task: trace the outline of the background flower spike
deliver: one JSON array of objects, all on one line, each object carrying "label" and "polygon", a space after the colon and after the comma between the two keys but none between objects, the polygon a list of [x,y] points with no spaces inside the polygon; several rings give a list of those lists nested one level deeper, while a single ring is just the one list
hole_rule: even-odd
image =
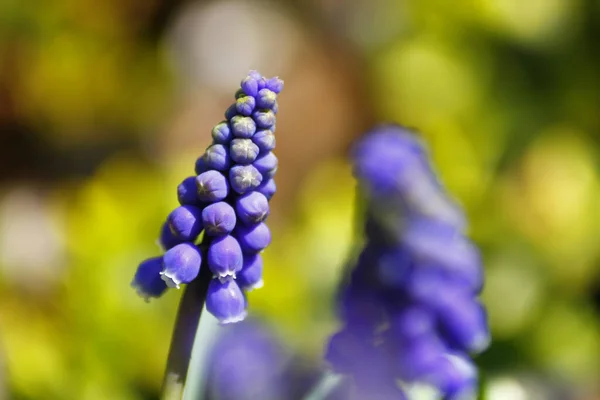
[{"label": "background flower spike", "polygon": [[[434,385],[445,400],[476,394],[477,380],[476,371],[466,354],[483,351],[489,344],[489,331],[485,312],[477,298],[482,285],[483,275],[477,250],[463,234],[466,218],[460,209],[454,205],[435,175],[421,140],[408,129],[393,125],[383,125],[373,129],[355,144],[352,150],[353,171],[357,180],[360,194],[365,200],[365,228],[366,243],[353,268],[349,280],[340,292],[339,305],[344,327],[331,338],[326,357],[335,371],[349,375],[354,379],[359,392],[370,393],[378,387],[398,388],[396,381],[412,384],[419,383]],[[247,236],[241,236],[243,249],[247,247]]]}]

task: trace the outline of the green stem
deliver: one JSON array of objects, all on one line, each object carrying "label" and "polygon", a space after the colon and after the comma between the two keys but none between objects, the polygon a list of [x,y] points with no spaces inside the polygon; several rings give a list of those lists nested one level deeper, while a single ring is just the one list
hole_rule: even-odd
[{"label": "green stem", "polygon": [[173,333],[163,382],[161,400],[182,400],[183,396],[194,343],[208,288],[211,277],[209,269],[207,265],[202,265],[199,276],[185,288],[180,303]]},{"label": "green stem", "polygon": [[200,400],[206,398],[206,382],[208,377],[210,352],[217,337],[216,333],[219,326],[218,320],[208,312],[204,312],[198,326],[191,355],[191,359],[188,374],[192,378],[187,381],[185,386],[183,396],[184,400]]}]

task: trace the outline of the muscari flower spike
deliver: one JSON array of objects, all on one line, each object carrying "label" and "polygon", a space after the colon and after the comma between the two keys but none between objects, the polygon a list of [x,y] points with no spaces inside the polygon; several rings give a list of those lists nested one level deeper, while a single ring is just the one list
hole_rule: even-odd
[{"label": "muscari flower spike", "polygon": [[383,125],[375,128],[356,144],[352,152],[354,173],[366,202],[365,245],[340,296],[339,305],[342,328],[330,338],[325,357],[336,372],[353,376],[358,393],[366,393],[381,399],[404,398],[402,392],[416,384],[425,384],[437,390],[444,399],[472,399],[476,398],[477,370],[469,356],[487,349],[490,339],[485,310],[477,298],[482,289],[483,279],[482,267],[477,249],[464,235],[465,216],[450,199],[434,173],[424,146],[413,132],[397,125]]},{"label": "muscari flower spike", "polygon": [[257,321],[246,320],[244,322],[225,327],[212,347],[207,361],[209,391],[216,398],[224,400],[277,400],[294,398],[287,368],[291,362],[290,356],[283,346],[267,327]]},{"label": "muscari flower spike", "polygon": [[[251,71],[242,81],[234,102],[225,112],[225,120],[215,125],[211,131],[212,143],[195,162],[195,175],[185,178],[177,188],[177,196],[180,206],[172,211],[160,230],[159,245],[165,252],[163,256],[150,259],[140,264],[131,284],[144,299],[161,296],[168,287],[177,288],[196,279],[201,268],[209,268],[213,277],[208,288],[206,307],[222,323],[238,322],[246,316],[247,301],[244,292],[261,287],[263,265],[261,253],[271,241],[271,234],[265,222],[269,214],[269,201],[276,192],[274,177],[279,162],[272,151],[275,147],[276,116],[278,109],[277,98],[283,87],[283,81],[278,78],[265,78],[255,71]],[[202,244],[197,243],[202,235]]]}]

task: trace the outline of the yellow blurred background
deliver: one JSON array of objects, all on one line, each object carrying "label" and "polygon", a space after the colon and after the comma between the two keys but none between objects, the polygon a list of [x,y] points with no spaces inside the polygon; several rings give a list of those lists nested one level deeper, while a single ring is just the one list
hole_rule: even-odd
[{"label": "yellow blurred background", "polygon": [[428,143],[440,177],[470,215],[470,235],[482,248],[488,278],[484,293],[494,340],[491,349],[479,358],[487,399],[598,399],[600,375],[600,69],[600,3],[594,0],[471,0],[461,3],[438,0],[173,1],[161,0],[1,0],[0,5],[0,399],[157,399],[180,291],[173,290],[148,305],[128,286],[139,261],[159,253],[156,240],[161,222],[177,203],[176,186],[188,174],[210,140],[210,128],[220,120],[242,78],[250,68],[284,79],[278,123],[278,189],[270,219],[274,240],[265,254],[265,288],[250,294],[250,313],[263,317],[286,345],[318,364],[325,338],[336,328],[332,299],[353,239],[354,185],[345,156],[350,143],[376,121],[391,121],[417,128]]}]

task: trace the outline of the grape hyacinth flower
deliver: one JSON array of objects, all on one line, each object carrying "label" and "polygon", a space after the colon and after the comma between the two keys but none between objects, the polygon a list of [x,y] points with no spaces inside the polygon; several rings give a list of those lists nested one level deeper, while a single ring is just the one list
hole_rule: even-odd
[{"label": "grape hyacinth flower", "polygon": [[244,322],[228,326],[224,329],[211,350],[208,361],[208,385],[210,397],[225,400],[276,400],[294,398],[290,392],[289,379],[286,375],[286,368],[290,362],[290,358],[284,348],[265,326],[256,321],[244,321]]},{"label": "grape hyacinth flower", "polygon": [[142,262],[136,272],[132,285],[139,295],[147,301],[152,297],[159,297],[167,288],[166,282],[162,279],[160,274],[163,269],[163,257],[154,257]]},{"label": "grape hyacinth flower", "polygon": [[278,164],[277,158],[273,153],[278,94],[283,90],[283,82],[278,78],[266,78],[252,70],[241,82],[241,88],[236,92],[235,101],[225,112],[225,120],[215,125],[211,132],[212,143],[195,162],[195,175],[186,177],[177,188],[177,196],[180,206],[173,210],[161,228],[159,242],[165,252],[163,256],[147,260],[141,263],[131,285],[146,299],[162,295],[168,287],[177,288],[198,279],[205,279],[206,309],[223,324],[241,321],[246,315],[247,302],[244,292],[261,287],[263,263],[260,253],[270,244],[271,234],[265,222],[269,214],[269,201],[277,189],[273,180]]},{"label": "grape hyacinth flower", "polygon": [[424,384],[436,389],[444,399],[475,399],[477,386],[477,370],[469,356],[484,351],[490,340],[485,311],[477,298],[483,286],[482,268],[477,248],[464,236],[465,216],[449,198],[434,173],[424,146],[412,132],[400,126],[384,125],[375,128],[356,144],[352,152],[353,170],[366,205],[365,228],[365,244],[340,294],[339,309],[343,327],[330,338],[325,357],[336,372],[352,376],[358,393],[367,393],[369,398],[405,398],[403,392],[416,384]]}]

